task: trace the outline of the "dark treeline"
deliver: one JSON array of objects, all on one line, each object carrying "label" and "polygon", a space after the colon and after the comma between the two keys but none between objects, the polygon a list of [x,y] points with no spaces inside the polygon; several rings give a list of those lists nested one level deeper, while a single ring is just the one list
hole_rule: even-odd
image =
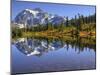
[{"label": "dark treeline", "polygon": [[[75,18],[73,18],[70,20],[69,21],[69,25],[76,26],[74,27],[78,28],[76,29],[81,31],[84,30],[85,27],[84,26],[88,27],[88,26],[92,27],[91,26],[95,27],[96,25],[95,26],[96,22],[96,14],[84,17],[83,15],[78,14],[78,16],[75,15]],[[91,29],[87,28],[87,31]]]}]

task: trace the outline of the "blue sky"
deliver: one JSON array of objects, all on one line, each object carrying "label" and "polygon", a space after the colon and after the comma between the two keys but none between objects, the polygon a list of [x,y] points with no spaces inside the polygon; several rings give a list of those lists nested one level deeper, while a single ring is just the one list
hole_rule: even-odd
[{"label": "blue sky", "polygon": [[61,4],[47,3],[42,3],[30,2],[16,1],[12,1],[12,21],[14,19],[17,14],[23,10],[29,8],[27,9],[41,8],[42,10],[51,14],[56,14],[60,16],[69,16],[67,17],[71,18],[78,14],[79,13],[84,15],[85,16],[91,15],[95,13],[95,6],[91,6],[81,5],[75,5],[65,4]]}]

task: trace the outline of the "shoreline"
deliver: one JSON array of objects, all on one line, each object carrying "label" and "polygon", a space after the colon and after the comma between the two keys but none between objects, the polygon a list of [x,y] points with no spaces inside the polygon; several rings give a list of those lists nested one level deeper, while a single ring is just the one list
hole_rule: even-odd
[{"label": "shoreline", "polygon": [[85,38],[86,37],[91,37],[96,38],[96,33],[94,32],[84,32],[86,31],[82,32],[79,32],[79,34],[73,34],[73,35],[69,32],[70,33],[66,32],[50,32],[46,31],[42,31],[40,32],[24,32],[23,31],[22,36],[35,36],[48,37],[63,37],[66,36],[66,37],[70,36],[68,37],[73,36],[77,36]]}]

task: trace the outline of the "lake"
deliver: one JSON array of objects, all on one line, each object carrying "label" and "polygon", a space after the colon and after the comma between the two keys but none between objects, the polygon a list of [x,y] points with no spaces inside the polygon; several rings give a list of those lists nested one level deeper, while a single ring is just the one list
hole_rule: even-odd
[{"label": "lake", "polygon": [[84,70],[95,69],[96,67],[96,47],[95,40],[89,39],[85,39],[87,40],[80,38],[82,39],[78,38],[77,40],[73,38],[68,40],[64,40],[60,38],[57,39],[53,38],[41,38],[27,37],[25,38],[18,38],[13,40],[12,43],[11,47],[12,49],[12,56],[11,60],[12,60],[11,66],[11,70],[13,74],[27,73],[31,73],[46,72],[63,71],[67,71],[80,70]]}]

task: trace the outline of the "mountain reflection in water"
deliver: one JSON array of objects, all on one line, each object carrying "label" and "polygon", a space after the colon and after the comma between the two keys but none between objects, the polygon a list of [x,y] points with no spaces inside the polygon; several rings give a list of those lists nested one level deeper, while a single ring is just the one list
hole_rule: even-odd
[{"label": "mountain reflection in water", "polygon": [[55,39],[41,38],[36,39],[38,38],[20,38],[18,39],[13,42],[16,47],[17,47],[19,51],[28,56],[34,55],[37,56],[41,56],[45,53],[49,53],[47,52],[52,51],[58,50],[62,48],[66,48],[64,49],[68,50],[70,45],[76,52],[77,53],[79,53],[83,51],[83,50],[87,50],[87,48],[92,49],[95,51],[95,44],[81,44],[81,42],[76,40],[75,42],[65,41],[64,41],[60,39]]}]

